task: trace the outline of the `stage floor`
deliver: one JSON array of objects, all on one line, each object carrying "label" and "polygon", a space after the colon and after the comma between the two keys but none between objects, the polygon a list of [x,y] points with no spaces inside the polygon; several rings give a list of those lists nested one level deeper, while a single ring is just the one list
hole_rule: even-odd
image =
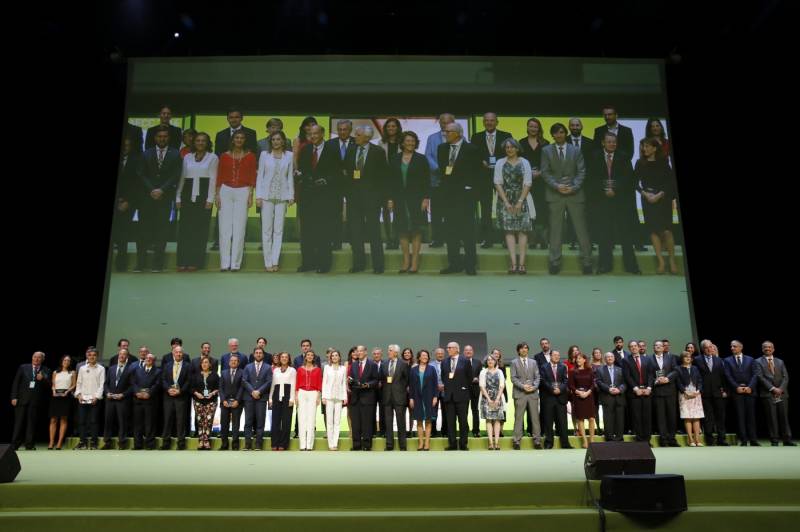
[{"label": "stage floor", "polygon": [[[535,519],[537,530],[585,529],[598,526],[598,513],[588,504],[583,469],[585,450],[577,450],[425,453],[375,452],[319,452],[313,453],[157,451],[40,451],[19,453],[22,471],[14,483],[0,485],[0,530],[42,530],[52,526],[62,530],[85,530],[90,527],[107,526],[123,531],[147,529],[191,530],[211,526],[252,526],[267,530],[353,529],[402,530],[456,525],[462,531],[511,526],[528,528]],[[690,510],[659,528],[679,530],[699,527],[708,530],[754,525],[791,528],[800,516],[800,452],[798,448],[654,448],[658,473],[684,474]],[[607,513],[607,530],[632,530],[643,525],[619,514]]]}]

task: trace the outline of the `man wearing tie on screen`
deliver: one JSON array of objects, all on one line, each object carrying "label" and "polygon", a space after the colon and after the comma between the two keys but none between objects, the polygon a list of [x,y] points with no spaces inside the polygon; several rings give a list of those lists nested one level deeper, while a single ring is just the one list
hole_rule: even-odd
[{"label": "man wearing tie on screen", "polygon": [[24,443],[26,451],[35,449],[34,439],[39,407],[44,401],[45,394],[50,390],[50,370],[43,366],[44,352],[38,351],[32,355],[32,360],[30,364],[24,364],[19,367],[13,382],[11,392],[11,403],[14,408],[14,424],[12,442],[16,451],[23,442],[23,428],[25,431]]},{"label": "man wearing tie on screen", "polygon": [[441,184],[440,172],[438,160],[438,147],[443,143],[447,143],[445,129],[448,124],[455,122],[455,117],[450,113],[442,113],[438,119],[440,130],[428,136],[426,140],[425,155],[429,163],[431,174],[431,200],[430,204],[431,226],[431,240],[430,247],[435,248],[442,247],[444,240],[443,215],[443,209],[445,200],[440,186]]},{"label": "man wearing tie on screen", "polygon": [[505,156],[502,142],[513,137],[510,133],[496,129],[499,122],[496,112],[487,112],[483,116],[484,131],[474,134],[469,143],[475,145],[481,153],[483,165],[485,169],[476,186],[476,193],[480,207],[480,227],[482,239],[481,248],[486,249],[491,248],[494,241],[494,234],[492,226],[492,206],[495,189],[493,180],[496,161]]},{"label": "man wearing tie on screen", "polygon": [[377,365],[367,357],[367,348],[361,344],[357,348],[358,361],[351,364],[348,380],[348,388],[350,395],[348,407],[351,411],[350,417],[352,424],[351,430],[352,444],[351,450],[355,451],[362,450],[371,451],[375,422],[376,397],[379,381],[379,371]]},{"label": "man wearing tie on screen", "polygon": [[[443,399],[446,411],[447,425],[449,445],[446,450],[468,450],[468,419],[469,387],[472,381],[472,364],[464,357],[460,355],[460,345],[454,341],[447,344],[447,356],[441,365],[442,379],[444,386]],[[459,435],[459,441],[456,440],[456,420],[458,421]]]}]

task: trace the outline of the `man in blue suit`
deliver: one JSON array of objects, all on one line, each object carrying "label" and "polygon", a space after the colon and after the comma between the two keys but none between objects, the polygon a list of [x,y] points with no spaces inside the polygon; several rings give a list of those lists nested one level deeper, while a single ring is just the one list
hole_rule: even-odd
[{"label": "man in blue suit", "polygon": [[155,356],[148,352],[145,357],[144,366],[136,367],[132,379],[132,384],[134,399],[134,450],[142,450],[145,446],[149,450],[155,449],[156,417],[157,394],[160,390],[162,380],[160,370],[155,367]]},{"label": "man in blue suit", "polygon": [[737,340],[732,340],[731,345],[732,356],[728,357],[724,360],[724,366],[726,378],[731,389],[738,422],[737,430],[740,446],[746,446],[749,442],[751,446],[760,446],[757,440],[755,416],[757,376],[753,358],[743,354],[743,344]]},{"label": "man in blue suit", "polygon": [[[263,446],[264,430],[266,419],[266,411],[269,392],[272,382],[272,368],[271,363],[264,361],[264,350],[258,346],[254,351],[254,361],[245,368],[243,378],[245,410],[245,450],[262,450]],[[252,444],[253,431],[255,434],[255,448]]]},{"label": "man in blue suit", "polygon": [[220,361],[221,369],[223,372],[229,369],[230,365],[230,360],[232,356],[237,356],[239,359],[239,369],[244,370],[248,362],[248,356],[239,351],[239,341],[235,338],[230,338],[228,341],[229,352],[223,354]]},{"label": "man in blue suit", "polygon": [[375,413],[377,401],[377,392],[379,381],[379,369],[376,363],[368,359],[366,346],[357,345],[358,362],[351,364],[350,373],[348,377],[348,387],[350,391],[350,398],[348,406],[351,412],[352,431],[351,429],[352,445],[351,451],[361,450],[370,451],[372,446],[372,439],[375,426]]},{"label": "man in blue suit", "polygon": [[430,204],[431,220],[431,230],[432,236],[431,247],[442,247],[444,238],[443,227],[443,213],[442,208],[446,200],[439,187],[440,181],[438,158],[437,154],[438,146],[446,141],[445,130],[447,125],[455,121],[454,115],[448,113],[444,113],[439,116],[440,131],[432,134],[426,139],[425,154],[429,164],[431,173],[431,200]]},{"label": "man in blue suit", "polygon": [[179,345],[174,345],[172,351],[173,358],[162,369],[162,386],[164,390],[163,398],[164,412],[164,418],[162,450],[169,450],[171,446],[171,436],[173,421],[176,426],[177,444],[178,450],[185,450],[185,441],[187,430],[187,416],[189,411],[191,366],[189,362],[183,359],[183,348]]},{"label": "man in blue suit", "polygon": [[232,446],[233,450],[239,450],[239,437],[240,419],[243,407],[244,392],[243,379],[244,369],[240,369],[240,356],[232,356],[229,360],[229,368],[221,372],[219,394],[220,398],[221,440],[221,450],[228,450],[228,439],[231,423],[233,427],[233,441]]},{"label": "man in blue suit", "polygon": [[118,441],[118,449],[125,449],[127,445],[128,423],[131,410],[131,398],[133,394],[132,379],[135,370],[139,367],[129,359],[129,350],[121,349],[118,354],[116,364],[109,366],[106,371],[105,387],[104,394],[106,399],[105,410],[104,443],[102,450],[113,449],[111,441],[115,420],[119,436]]}]

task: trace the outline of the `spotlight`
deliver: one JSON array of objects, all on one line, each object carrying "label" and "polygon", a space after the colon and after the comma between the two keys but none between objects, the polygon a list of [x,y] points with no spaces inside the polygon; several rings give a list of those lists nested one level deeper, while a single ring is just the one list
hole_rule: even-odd
[{"label": "spotlight", "polygon": [[180,33],[179,32],[175,32],[173,35],[176,39],[180,37]]}]

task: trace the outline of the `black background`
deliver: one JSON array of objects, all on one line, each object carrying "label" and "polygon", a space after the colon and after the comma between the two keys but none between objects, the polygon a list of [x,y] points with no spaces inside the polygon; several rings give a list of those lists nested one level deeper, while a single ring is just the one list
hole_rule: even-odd
[{"label": "black background", "polygon": [[[797,177],[792,93],[795,89],[786,72],[795,69],[785,41],[789,28],[787,1],[756,2],[734,9],[696,3],[617,2],[615,7],[562,3],[419,2],[407,0],[392,7],[342,1],[290,0],[255,4],[220,2],[218,9],[187,2],[100,2],[79,12],[73,4],[31,8],[31,13],[15,22],[21,34],[6,45],[7,85],[18,93],[7,105],[5,182],[6,332],[0,387],[2,395],[0,442],[10,438],[12,412],[7,392],[15,370],[37,350],[46,351],[51,366],[62,353],[80,354],[95,341],[102,300],[121,129],[124,119],[125,57],[146,56],[300,54],[544,55],[549,56],[666,58],[672,133],[696,321],[700,338],[711,338],[726,356],[731,338],[742,340],[747,354],[758,355],[760,342],[768,338],[776,344],[776,353],[796,372],[789,332],[794,299],[794,181]],[[660,319],[659,301],[652,300],[652,320]]]}]

